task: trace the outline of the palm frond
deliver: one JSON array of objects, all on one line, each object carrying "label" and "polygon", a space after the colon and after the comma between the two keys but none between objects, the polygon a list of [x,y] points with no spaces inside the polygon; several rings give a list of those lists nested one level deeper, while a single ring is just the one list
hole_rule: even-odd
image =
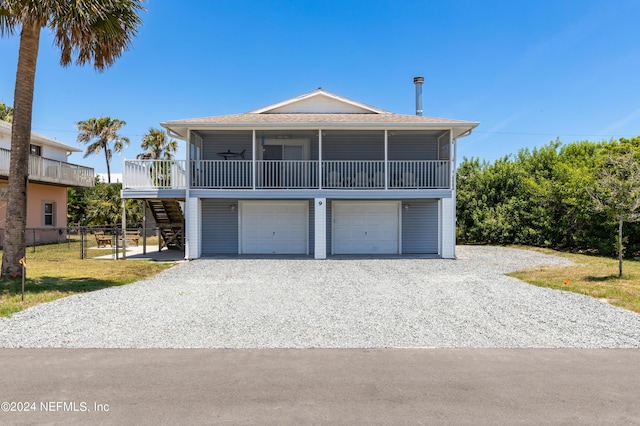
[{"label": "palm frond", "polygon": [[17,21],[12,15],[6,1],[0,1],[0,35],[3,36],[14,35],[16,31]]},{"label": "palm frond", "polygon": [[26,25],[43,27],[47,25],[60,8],[60,3],[65,2],[62,0],[2,0],[0,3],[0,35],[14,35],[20,26]]},{"label": "palm frond", "polygon": [[104,145],[101,140],[97,140],[89,145],[86,149],[84,154],[84,158],[85,158],[93,154],[98,155],[105,146]]},{"label": "palm frond", "polygon": [[168,137],[165,131],[157,128],[150,128],[148,132],[143,137],[141,144],[142,149],[146,152],[138,156],[142,159],[172,159],[174,154],[178,148],[177,142],[173,140],[168,141]]},{"label": "palm frond", "polygon": [[55,35],[55,44],[61,49],[61,64],[66,67],[75,60],[76,64],[82,65],[91,63],[96,70],[101,71],[112,64],[128,49],[142,22],[139,13],[145,11],[142,0],[75,0],[71,1],[59,1],[64,4],[49,24]]}]

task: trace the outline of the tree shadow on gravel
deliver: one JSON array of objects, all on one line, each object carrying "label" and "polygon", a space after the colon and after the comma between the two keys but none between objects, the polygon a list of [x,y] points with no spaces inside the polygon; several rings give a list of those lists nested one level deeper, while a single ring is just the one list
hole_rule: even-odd
[{"label": "tree shadow on gravel", "polygon": [[[25,279],[25,293],[38,293],[54,291],[65,293],[80,293],[89,292],[123,284],[116,281],[91,278],[64,278],[49,276],[46,276],[35,279]],[[4,279],[0,280],[0,295],[7,296],[21,294],[21,278],[14,279]]]}]

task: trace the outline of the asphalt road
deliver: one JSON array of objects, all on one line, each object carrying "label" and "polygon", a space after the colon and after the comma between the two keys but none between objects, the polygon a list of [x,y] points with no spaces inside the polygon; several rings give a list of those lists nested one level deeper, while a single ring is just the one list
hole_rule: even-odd
[{"label": "asphalt road", "polygon": [[240,349],[226,350],[204,349],[0,349],[0,424],[387,424],[640,424],[640,350],[634,349],[359,349]]}]

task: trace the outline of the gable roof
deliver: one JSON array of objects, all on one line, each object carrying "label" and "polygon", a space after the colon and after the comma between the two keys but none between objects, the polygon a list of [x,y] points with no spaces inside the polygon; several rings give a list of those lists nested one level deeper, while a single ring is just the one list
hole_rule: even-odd
[{"label": "gable roof", "polygon": [[454,138],[463,135],[480,124],[475,122],[420,116],[397,114],[332,93],[321,88],[313,91],[273,104],[244,113],[177,120],[160,123],[172,136],[185,139],[189,129],[212,130],[216,129],[295,128],[325,129],[336,128],[397,128],[454,130]]},{"label": "gable roof", "polygon": [[[31,143],[34,143],[66,150],[72,152],[81,152],[82,150],[72,146],[66,144],[44,135],[35,132],[31,132]],[[7,122],[0,120],[0,133],[5,134],[10,136],[12,131],[12,123]]]},{"label": "gable roof", "polygon": [[276,125],[285,125],[289,124],[295,127],[302,125],[331,124],[341,127],[348,125],[379,125],[426,124],[449,125],[463,124],[461,125],[478,124],[467,121],[390,113],[382,115],[365,113],[281,113],[267,114],[246,113],[188,119],[163,123],[169,126],[180,125],[187,125],[191,127],[222,126],[226,125],[233,126],[241,125],[245,126]]},{"label": "gable roof", "polygon": [[318,88],[316,90],[273,104],[251,111],[248,113],[265,114],[292,113],[344,113],[377,114],[391,114],[390,112],[356,101],[334,93]]}]

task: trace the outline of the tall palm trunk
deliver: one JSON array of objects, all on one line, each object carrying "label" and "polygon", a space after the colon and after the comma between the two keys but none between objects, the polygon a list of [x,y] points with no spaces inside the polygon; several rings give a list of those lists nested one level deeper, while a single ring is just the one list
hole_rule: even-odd
[{"label": "tall palm trunk", "polygon": [[110,161],[108,153],[108,149],[105,145],[105,150],[104,148],[106,161],[108,179],[108,183],[111,183],[110,170]]},{"label": "tall palm trunk", "polygon": [[7,277],[16,275],[20,276],[22,271],[19,261],[25,254],[26,245],[25,236],[27,205],[27,196],[28,174],[34,84],[41,26],[34,24],[24,24],[21,30],[19,51],[14,98],[14,111],[12,127],[10,167],[9,173],[8,200],[3,242],[4,242],[2,261],[2,276]]}]

